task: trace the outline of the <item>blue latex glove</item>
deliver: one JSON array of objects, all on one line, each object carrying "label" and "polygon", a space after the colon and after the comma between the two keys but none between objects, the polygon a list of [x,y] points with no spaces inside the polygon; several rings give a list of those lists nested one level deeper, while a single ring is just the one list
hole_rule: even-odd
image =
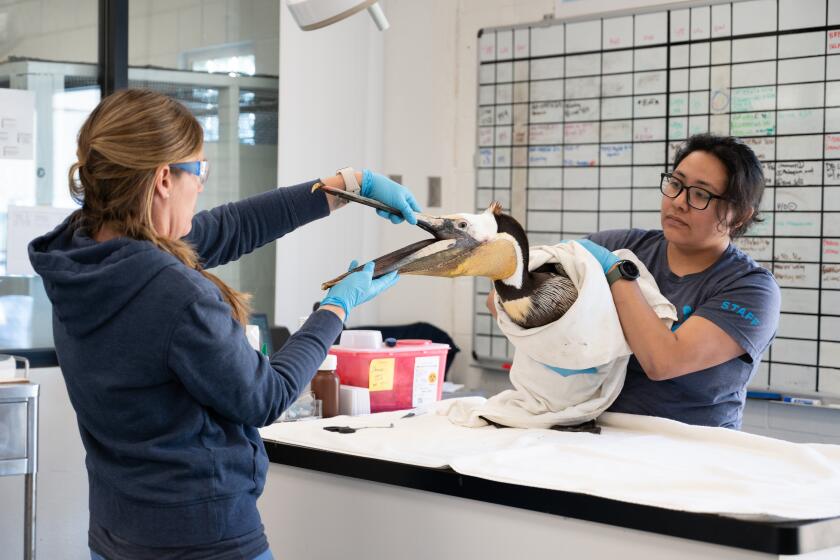
[{"label": "blue latex glove", "polygon": [[607,249],[587,239],[581,239],[577,242],[583,246],[592,254],[602,267],[605,275],[615,263],[619,262],[619,258]]},{"label": "blue latex glove", "polygon": [[[345,321],[349,316],[350,310],[372,299],[397,282],[398,278],[397,270],[373,280],[374,263],[369,261],[361,271],[350,274],[329,290],[319,305],[333,305],[340,306],[345,312]],[[349,270],[355,269],[358,263],[354,260],[350,265]]]},{"label": "blue latex glove", "polygon": [[400,211],[402,216],[392,214],[379,209],[376,213],[396,224],[402,223],[403,218],[413,225],[417,223],[414,213],[421,210],[413,194],[407,189],[401,185],[380,174],[364,169],[361,187],[361,196],[374,199]]}]

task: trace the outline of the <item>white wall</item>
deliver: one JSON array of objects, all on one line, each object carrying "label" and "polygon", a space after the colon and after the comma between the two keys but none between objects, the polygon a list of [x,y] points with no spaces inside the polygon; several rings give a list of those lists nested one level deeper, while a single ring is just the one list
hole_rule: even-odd
[{"label": "white wall", "polygon": [[[382,168],[383,34],[376,32],[371,18],[361,14],[320,30],[302,33],[287,10],[280,11],[280,49],[278,167],[278,185],[289,185],[334,174],[337,169],[349,165],[359,169],[365,167]],[[312,303],[323,298],[320,283],[344,272],[352,259],[365,260],[377,257],[379,246],[377,220],[382,220],[370,209],[351,205],[343,208],[331,216],[292,233],[277,242],[276,300],[276,323],[297,329],[298,318],[311,312]],[[352,311],[351,322],[378,322],[377,305],[370,304]]]}]

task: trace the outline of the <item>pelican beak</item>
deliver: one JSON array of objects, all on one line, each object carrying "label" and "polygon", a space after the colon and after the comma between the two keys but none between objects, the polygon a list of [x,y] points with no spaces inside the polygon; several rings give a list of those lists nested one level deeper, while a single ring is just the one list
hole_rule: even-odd
[{"label": "pelican beak", "polygon": [[[374,278],[379,277],[395,270],[402,274],[447,277],[472,276],[484,276],[494,279],[503,279],[513,275],[517,267],[517,253],[510,240],[497,236],[496,223],[493,213],[502,211],[497,205],[492,205],[486,212],[479,214],[459,214],[439,217],[416,213],[417,226],[432,234],[433,238],[419,241],[375,259]],[[322,289],[327,290],[352,272],[362,270],[361,266],[322,284]],[[399,212],[390,209],[394,214]]]}]

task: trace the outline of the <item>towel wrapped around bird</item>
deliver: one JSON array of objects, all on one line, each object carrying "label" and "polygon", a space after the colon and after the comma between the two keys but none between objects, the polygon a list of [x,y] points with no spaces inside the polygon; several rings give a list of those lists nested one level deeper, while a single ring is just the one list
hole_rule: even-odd
[{"label": "towel wrapped around bird", "polygon": [[[576,242],[530,248],[525,230],[517,220],[502,211],[501,203],[493,202],[480,214],[461,213],[442,216],[416,214],[417,226],[431,234],[433,238],[416,242],[375,259],[374,278],[396,270],[403,274],[450,277],[479,276],[490,278],[496,291],[499,327],[516,349],[511,374],[514,389],[496,395],[480,406],[460,401],[445,409],[453,423],[475,427],[488,425],[527,428],[572,427],[592,421],[612,404],[622,388],[631,351],[624,337],[609,287],[601,266],[583,246]],[[639,284],[646,300],[669,328],[677,318],[674,306],[661,295],[652,276],[641,262],[628,250],[616,251],[618,257],[632,260],[640,270]],[[341,190],[320,186],[331,194],[393,213],[399,212],[378,202]],[[357,268],[322,284],[327,290]],[[587,431],[597,431],[597,427],[586,427]]]},{"label": "towel wrapped around bird", "polygon": [[[577,299],[563,316],[551,323],[534,328],[524,328],[516,324],[506,312],[497,294],[498,326],[516,350],[509,376],[514,387],[490,398],[483,405],[455,400],[452,406],[441,410],[455,424],[472,427],[486,426],[490,423],[508,427],[527,428],[547,428],[578,425],[593,420],[608,408],[617,397],[623,385],[631,350],[624,337],[610,289],[601,266],[583,246],[575,241],[551,246],[535,246],[530,249],[529,269],[533,270],[548,264],[560,264],[577,289]],[[670,328],[677,317],[675,308],[659,291],[655,281],[641,261],[630,250],[620,250],[615,253],[619,258],[632,260],[640,270],[639,286],[645,298],[666,326]]]}]

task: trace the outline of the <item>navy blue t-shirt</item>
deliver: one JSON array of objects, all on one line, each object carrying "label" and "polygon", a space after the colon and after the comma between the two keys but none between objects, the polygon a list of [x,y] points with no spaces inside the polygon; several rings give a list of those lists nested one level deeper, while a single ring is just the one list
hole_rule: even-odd
[{"label": "navy blue t-shirt", "polygon": [[632,250],[651,272],[661,292],[677,308],[678,322],[673,326],[674,331],[692,315],[705,318],[723,330],[744,349],[745,355],[711,368],[662,381],[650,381],[634,356],[629,363],[624,387],[609,411],[666,417],[691,424],[740,428],[748,383],[757,369],[762,355],[774,338],[778,324],[780,311],[780,290],[772,274],[731,243],[713,265],[701,272],[679,277],[671,271],[667,259],[667,242],[661,230],[630,229],[598,232],[588,238],[612,251],[622,248]]}]

